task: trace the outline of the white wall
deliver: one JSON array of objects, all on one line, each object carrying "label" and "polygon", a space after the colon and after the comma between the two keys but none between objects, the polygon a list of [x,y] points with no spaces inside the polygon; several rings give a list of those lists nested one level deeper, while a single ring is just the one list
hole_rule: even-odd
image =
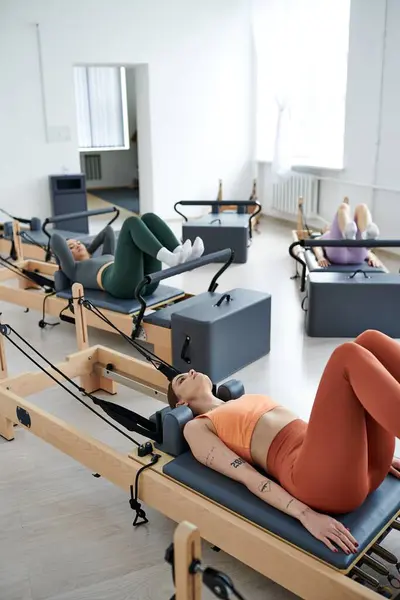
[{"label": "white wall", "polygon": [[[148,115],[151,126],[146,128],[151,138],[143,143],[152,153],[152,164],[147,167],[139,155],[141,172],[152,173],[153,180],[145,185],[141,195],[142,210],[152,210],[167,218],[171,216],[174,202],[179,199],[206,199],[215,197],[218,178],[224,178],[225,197],[240,198],[248,196],[251,185],[251,85],[250,8],[248,0],[154,0],[148,3],[137,0],[116,0],[112,2],[44,0],[2,0],[0,7],[0,55],[8,58],[2,64],[0,83],[0,128],[2,135],[0,155],[0,205],[23,215],[37,214],[42,217],[49,213],[48,174],[80,171],[73,88],[72,67],[76,63],[148,65]],[[44,98],[41,91],[35,22],[40,24],[42,52]]]},{"label": "white wall", "polygon": [[[319,172],[331,181],[321,180],[320,195],[320,213],[323,218],[330,221],[338,204],[344,196],[348,196],[354,205],[363,201],[369,205],[380,228],[382,237],[400,237],[400,170],[398,163],[400,152],[400,39],[400,2],[396,0],[387,0],[387,11],[385,15],[386,0],[351,0],[351,11],[348,66],[348,76],[344,157],[345,168],[340,172]],[[260,167],[260,179],[264,186],[264,200],[267,207],[270,200],[270,181],[267,164]]]},{"label": "white wall", "polygon": [[[101,179],[87,181],[87,185],[88,189],[113,187],[124,186],[131,186],[138,174],[137,163],[137,151],[136,144],[130,143],[129,149],[123,150],[96,152],[101,154],[102,175]],[[135,68],[128,68],[126,71],[126,93],[127,107],[129,130],[129,139],[131,138],[136,129],[136,95],[135,72]],[[84,156],[92,153],[80,152],[80,168],[84,173]]]}]

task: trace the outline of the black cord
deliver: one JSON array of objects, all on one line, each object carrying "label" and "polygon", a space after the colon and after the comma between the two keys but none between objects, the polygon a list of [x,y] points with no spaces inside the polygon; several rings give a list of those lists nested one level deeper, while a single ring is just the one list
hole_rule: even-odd
[{"label": "black cord", "polygon": [[[46,246],[43,245],[38,242],[33,238],[31,236],[27,231],[21,231],[20,233],[20,237],[26,240],[30,244],[35,246],[41,249],[46,252]],[[52,256],[55,254],[51,252]]]},{"label": "black cord", "polygon": [[139,478],[142,472],[151,467],[157,463],[161,455],[153,453],[152,456],[151,461],[147,464],[143,466],[137,471],[134,484],[130,486],[130,495],[131,493],[130,504],[132,510],[136,511],[135,517],[133,523],[133,527],[137,527],[141,525],[149,523],[146,513],[138,499]]},{"label": "black cord", "polygon": [[[1,263],[12,272],[20,276],[25,279],[31,283],[33,283],[33,281],[30,277],[23,273],[23,272],[19,267],[15,265],[8,259],[0,256],[0,263]],[[43,289],[43,286],[39,286],[42,287]]]},{"label": "black cord", "polygon": [[122,331],[113,323],[90,301],[81,297],[79,298],[73,298],[76,300],[80,301],[83,306],[87,309],[90,310],[101,320],[120,335],[134,348],[149,362],[156,368],[161,364],[171,368],[169,364],[161,359],[155,354],[149,350],[142,347],[139,343],[134,340],[129,336]]},{"label": "black cord", "polygon": [[39,325],[41,328],[45,328],[47,326],[52,327],[56,326],[60,324],[59,322],[51,323],[50,323],[45,320],[46,316],[46,311],[45,311],[47,299],[50,297],[55,295],[57,291],[52,291],[46,294],[45,294],[42,305],[42,318],[40,322],[39,320]]},{"label": "black cord", "polygon": [[77,389],[83,394],[91,399],[95,404],[98,400],[96,396],[88,392],[83,388],[77,384],[54,365],[45,357],[40,353],[28,342],[9,325],[2,325],[0,328],[0,333],[4,335],[9,342],[51,379],[84,406],[93,413],[130,441],[139,447],[141,444],[136,440],[117,427],[117,426],[95,410],[81,398],[72,391],[50,373],[31,356],[18,345],[10,336],[10,331],[15,335],[32,350],[57,373],[63,377],[67,382]]}]

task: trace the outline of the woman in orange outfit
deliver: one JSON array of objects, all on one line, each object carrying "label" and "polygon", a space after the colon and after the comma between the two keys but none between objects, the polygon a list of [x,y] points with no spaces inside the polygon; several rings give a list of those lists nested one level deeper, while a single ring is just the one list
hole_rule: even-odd
[{"label": "woman in orange outfit", "polygon": [[[389,472],[400,479],[400,459],[394,458],[395,438],[400,436],[400,344],[378,331],[366,331],[353,342],[347,342],[337,348],[330,357],[321,379],[308,424],[267,396],[248,394],[225,403],[212,394],[212,384],[207,376],[194,371],[176,376],[169,387],[168,398],[171,406],[188,405],[197,417],[184,426],[184,435],[196,459],[207,466],[241,483],[262,500],[300,521],[311,534],[336,552],[340,549],[349,554],[357,551],[357,542],[346,527],[326,513],[343,513],[353,511],[362,504],[368,495],[380,485]],[[257,471],[261,467],[273,480]]]}]

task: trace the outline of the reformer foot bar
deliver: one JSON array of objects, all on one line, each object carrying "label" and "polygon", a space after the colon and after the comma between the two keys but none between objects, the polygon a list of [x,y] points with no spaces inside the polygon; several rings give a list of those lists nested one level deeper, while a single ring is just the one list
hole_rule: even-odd
[{"label": "reformer foot bar", "polygon": [[[66,379],[81,378],[79,389],[88,396],[98,388],[115,394],[115,382],[107,379],[107,371],[121,374],[135,382],[151,389],[164,399],[168,381],[160,370],[133,358],[101,346],[89,347],[85,325],[84,305],[78,303],[77,334],[80,351],[70,356],[62,364],[41,367],[41,371],[8,378],[3,340],[12,341],[6,326],[2,325],[0,339],[0,372],[3,378],[0,384],[0,435],[9,440],[22,434],[12,426],[18,425],[70,456],[90,470],[131,493],[131,506],[136,512],[135,525],[148,522],[141,501],[176,522],[188,521],[198,527],[201,537],[285,588],[307,600],[370,600],[393,597],[398,580],[388,569],[387,562],[399,569],[398,559],[381,544],[390,531],[400,529],[397,519],[400,513],[400,482],[390,475],[356,512],[339,517],[359,541],[359,553],[348,556],[341,552],[333,553],[308,533],[298,522],[264,503],[237,483],[198,463],[186,448],[171,454],[161,448],[171,432],[181,440],[183,426],[190,418],[187,407],[161,410],[163,427],[172,431],[161,431],[163,442],[154,449],[151,443],[141,444],[133,440],[139,447],[128,454],[121,453],[29,402],[26,398]],[[364,570],[364,565],[373,570],[373,575]]]},{"label": "reformer foot bar", "polygon": [[96,209],[74,213],[70,213],[47,218],[42,224],[39,218],[27,219],[10,216],[12,221],[4,224],[3,234],[0,240],[0,253],[8,255],[14,260],[22,260],[23,256],[32,259],[47,262],[54,260],[50,248],[51,229],[49,229],[49,225],[57,225],[57,232],[67,238],[76,238],[88,245],[94,237],[94,235],[80,233],[69,230],[59,229],[59,224],[67,221],[71,221],[85,217],[91,217],[106,214],[112,214],[113,216],[107,225],[111,225],[118,217],[121,212],[115,207],[108,208]]},{"label": "reformer foot bar", "polygon": [[[180,201],[174,204],[174,209],[184,220],[182,227],[182,241],[190,239],[192,244],[197,236],[203,240],[206,254],[220,250],[226,247],[231,248],[235,254],[234,262],[243,263],[247,262],[247,252],[252,240],[253,223],[257,223],[257,216],[261,211],[261,205],[256,199],[236,201]],[[212,212],[202,217],[190,219],[179,210],[177,206],[212,206]],[[225,206],[230,208],[237,207],[237,212],[224,211]],[[256,207],[252,213],[245,212],[248,207]]]},{"label": "reformer foot bar", "polygon": [[[400,240],[375,239],[371,240],[335,240],[311,238],[294,241],[290,246],[289,253],[303,267],[301,291],[306,292],[302,305],[305,311],[305,327],[307,335],[314,337],[355,337],[367,329],[375,329],[395,338],[400,337],[400,321],[398,317],[398,308],[400,301],[400,274],[389,273],[385,267],[371,267],[367,263],[352,265],[331,265],[327,268],[313,267],[310,261],[316,261],[313,253],[307,250],[315,247],[337,247],[388,248],[400,247]],[[296,251],[300,248],[306,249],[303,259]]]}]

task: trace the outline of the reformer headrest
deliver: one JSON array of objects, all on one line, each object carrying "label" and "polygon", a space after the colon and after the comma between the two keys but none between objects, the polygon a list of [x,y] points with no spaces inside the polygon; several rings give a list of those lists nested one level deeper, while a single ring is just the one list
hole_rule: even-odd
[{"label": "reformer headrest", "polygon": [[243,384],[240,380],[234,379],[230,379],[232,380],[227,381],[219,386],[217,390],[217,394],[216,394],[218,398],[224,401],[228,401],[233,399],[238,398],[245,394],[245,389]]},{"label": "reformer headrest", "polygon": [[40,219],[36,217],[34,217],[31,219],[30,226],[30,230],[33,231],[37,231],[41,230],[42,224]]},{"label": "reformer headrest", "polygon": [[69,279],[61,269],[58,269],[54,274],[54,279],[56,293],[70,288],[71,286],[71,282]]},{"label": "reformer headrest", "polygon": [[4,222],[3,227],[4,234],[8,237],[12,236],[13,230],[13,222],[11,221],[6,221],[8,222]]},{"label": "reformer headrest", "polygon": [[[185,452],[189,449],[183,434],[183,429],[187,422],[193,419],[193,414],[189,407],[185,406],[179,406],[173,409],[167,407],[158,412],[161,414],[163,429],[163,440],[162,444],[155,444],[157,448],[173,456],[177,456]],[[232,379],[220,385],[217,391],[217,395],[221,400],[226,401],[240,397],[246,392],[242,382],[236,379]],[[150,416],[150,420],[156,421],[156,414]]]}]

